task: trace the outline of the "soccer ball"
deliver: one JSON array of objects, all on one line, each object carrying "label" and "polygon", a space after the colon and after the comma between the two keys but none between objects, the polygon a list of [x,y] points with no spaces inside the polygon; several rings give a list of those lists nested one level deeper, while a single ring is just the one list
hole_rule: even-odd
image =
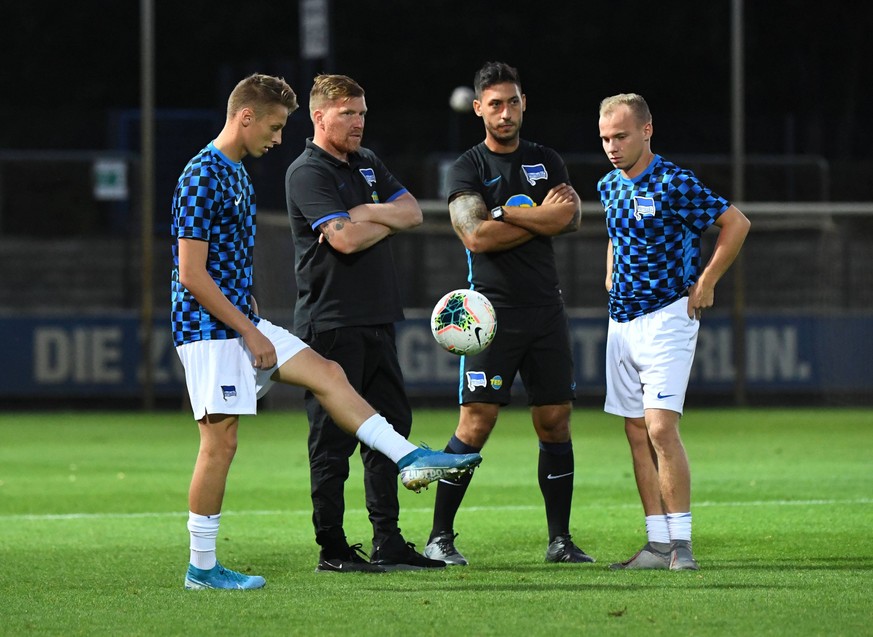
[{"label": "soccer ball", "polygon": [[473,102],[475,98],[475,94],[472,88],[465,86],[457,86],[452,93],[449,102],[452,109],[456,112],[461,113],[472,112],[473,108]]},{"label": "soccer ball", "polygon": [[458,289],[447,293],[436,304],[431,315],[431,327],[435,340],[448,352],[458,355],[475,355],[484,350],[492,341],[496,333],[496,314],[490,301],[481,293],[468,289]]}]

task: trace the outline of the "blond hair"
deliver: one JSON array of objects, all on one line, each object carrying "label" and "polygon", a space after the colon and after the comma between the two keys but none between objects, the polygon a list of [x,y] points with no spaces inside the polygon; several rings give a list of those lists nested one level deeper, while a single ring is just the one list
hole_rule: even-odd
[{"label": "blond hair", "polygon": [[323,108],[327,103],[339,100],[346,100],[358,97],[363,97],[365,93],[363,88],[354,80],[346,75],[332,74],[319,74],[315,78],[310,94],[309,110],[311,115],[317,110]]},{"label": "blond hair", "polygon": [[296,95],[289,85],[282,78],[256,73],[241,80],[232,91],[228,100],[227,113],[227,118],[230,119],[243,108],[251,108],[255,113],[255,117],[260,117],[272,106],[279,104],[287,108],[289,115],[295,111],[298,107]]},{"label": "blond hair", "polygon": [[642,96],[634,93],[622,93],[605,98],[600,102],[599,113],[600,117],[606,116],[612,113],[617,106],[626,105],[640,124],[644,125],[652,121],[652,116],[647,103]]}]

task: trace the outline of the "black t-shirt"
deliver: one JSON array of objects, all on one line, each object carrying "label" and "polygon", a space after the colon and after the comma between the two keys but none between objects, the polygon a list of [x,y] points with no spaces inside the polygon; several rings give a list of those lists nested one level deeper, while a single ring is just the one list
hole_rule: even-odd
[{"label": "black t-shirt", "polygon": [[[511,153],[501,154],[491,152],[483,142],[465,152],[453,165],[449,173],[448,186],[449,199],[460,192],[476,192],[482,196],[488,211],[499,205],[528,207],[541,204],[549,190],[560,183],[570,183],[566,167],[560,156],[552,149],[520,139],[520,147]],[[473,254],[468,252],[469,275],[474,288],[489,298],[495,307],[528,307],[548,305],[562,302],[552,240],[549,236],[538,236],[525,243],[504,251]]]},{"label": "black t-shirt", "polygon": [[345,255],[332,248],[327,241],[319,242],[319,225],[335,217],[348,217],[348,210],[362,204],[389,202],[407,192],[372,151],[362,147],[357,153],[350,154],[348,163],[334,157],[317,146],[309,139],[303,152],[289,167],[286,173],[286,200],[295,250],[295,273],[298,290],[293,328],[300,338],[309,339],[313,334],[340,327],[386,324],[404,319],[389,237],[360,252]]}]

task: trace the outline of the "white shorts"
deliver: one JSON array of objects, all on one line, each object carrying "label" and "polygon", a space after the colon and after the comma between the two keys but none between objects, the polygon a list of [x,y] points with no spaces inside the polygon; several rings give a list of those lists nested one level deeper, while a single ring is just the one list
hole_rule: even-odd
[{"label": "white shorts", "polygon": [[699,330],[699,321],[687,316],[687,297],[683,297],[666,307],[623,323],[609,319],[606,349],[606,388],[605,412],[625,417],[639,418],[644,416],[645,409],[666,409],[682,413]]},{"label": "white shorts", "polygon": [[308,345],[285,329],[261,318],[257,327],[272,343],[277,353],[277,365],[265,371],[253,367],[251,354],[241,337],[235,339],[198,341],[181,345],[176,348],[185,371],[186,383],[195,419],[199,421],[207,414],[252,415],[257,413],[257,399],[266,394],[274,383],[270,377],[276,369]]}]

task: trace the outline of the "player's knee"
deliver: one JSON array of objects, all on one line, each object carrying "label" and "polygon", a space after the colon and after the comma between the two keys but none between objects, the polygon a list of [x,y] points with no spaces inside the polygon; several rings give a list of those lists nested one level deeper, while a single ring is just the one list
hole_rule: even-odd
[{"label": "player's knee", "polygon": [[570,422],[571,418],[571,406],[562,404],[556,405],[537,406],[532,409],[532,421],[541,441],[560,443],[569,441],[571,434]]},{"label": "player's knee", "polygon": [[648,434],[652,444],[656,452],[660,457],[671,456],[679,452],[683,448],[677,427],[661,424],[657,424],[649,427]]},{"label": "player's knee", "polygon": [[571,431],[569,421],[565,420],[555,422],[541,423],[536,428],[538,437],[542,442],[551,443],[562,443],[569,442],[571,438]]},{"label": "player's knee", "polygon": [[235,435],[231,438],[223,441],[223,444],[221,450],[222,455],[230,461],[235,457],[238,447],[238,441]]},{"label": "player's knee", "polygon": [[348,384],[348,380],[344,370],[340,364],[334,361],[327,359],[322,359],[319,363],[318,368],[313,376],[312,383],[322,387],[335,387]]},{"label": "player's knee", "polygon": [[221,414],[207,414],[199,421],[200,431],[200,454],[209,456],[217,461],[229,463],[235,455],[238,443],[237,417]]},{"label": "player's knee", "polygon": [[220,436],[211,436],[207,439],[201,440],[200,453],[209,457],[214,461],[229,465],[235,456],[238,445],[237,436],[228,434]]}]

